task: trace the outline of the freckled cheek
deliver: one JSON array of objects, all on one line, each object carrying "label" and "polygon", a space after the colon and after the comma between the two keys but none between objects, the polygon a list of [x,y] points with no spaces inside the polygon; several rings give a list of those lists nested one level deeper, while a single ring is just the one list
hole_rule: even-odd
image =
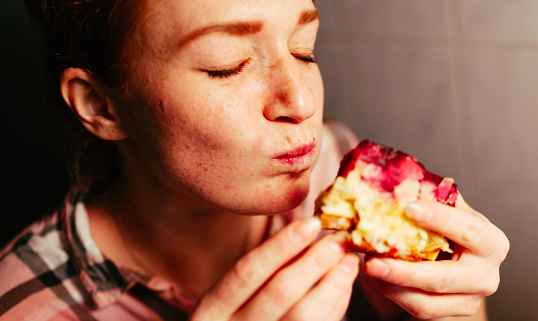
[{"label": "freckled cheek", "polygon": [[321,74],[320,73],[319,69],[316,65],[316,68],[314,72],[307,78],[307,82],[310,84],[310,88],[311,92],[315,99],[319,109],[318,111],[321,113],[323,112],[324,92],[324,88]]},{"label": "freckled cheek", "polygon": [[160,163],[171,171],[184,172],[192,172],[196,180],[214,179],[232,173],[238,174],[242,171],[246,170],[245,147],[234,133],[218,124],[211,126],[212,122],[207,122],[203,124],[195,124],[197,122],[172,120],[161,125],[164,125],[147,141],[152,149],[152,141],[157,142],[154,147]]}]

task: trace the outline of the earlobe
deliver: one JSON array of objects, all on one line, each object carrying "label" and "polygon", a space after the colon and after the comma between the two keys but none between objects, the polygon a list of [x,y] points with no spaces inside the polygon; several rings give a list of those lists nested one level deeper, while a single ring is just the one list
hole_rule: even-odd
[{"label": "earlobe", "polygon": [[92,75],[86,70],[78,68],[68,68],[62,72],[60,83],[60,89],[64,100],[81,122],[86,129],[99,138],[106,140],[119,140],[129,137],[128,133],[124,129],[120,120],[113,101],[106,93],[102,84]]}]

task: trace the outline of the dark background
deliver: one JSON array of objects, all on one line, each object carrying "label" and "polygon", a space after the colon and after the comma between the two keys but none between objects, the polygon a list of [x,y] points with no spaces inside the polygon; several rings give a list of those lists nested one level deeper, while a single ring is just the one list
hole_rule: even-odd
[{"label": "dark background", "polygon": [[67,188],[67,174],[65,169],[62,142],[63,129],[60,115],[47,101],[47,77],[41,37],[38,30],[26,12],[22,0],[1,0],[0,5],[0,102],[1,112],[0,117],[1,175],[3,188],[1,200],[0,244],[3,244],[29,223],[61,202]]}]

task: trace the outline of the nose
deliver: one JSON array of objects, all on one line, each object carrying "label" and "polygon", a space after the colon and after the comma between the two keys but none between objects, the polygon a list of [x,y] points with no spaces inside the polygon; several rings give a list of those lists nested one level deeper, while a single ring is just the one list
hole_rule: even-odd
[{"label": "nose", "polygon": [[315,114],[317,106],[315,96],[312,91],[315,86],[307,81],[308,73],[313,71],[308,71],[306,66],[300,66],[301,62],[289,54],[289,58],[282,59],[270,66],[267,80],[269,93],[263,107],[263,113],[265,118],[271,121],[279,121],[293,123],[300,123],[310,118]]}]

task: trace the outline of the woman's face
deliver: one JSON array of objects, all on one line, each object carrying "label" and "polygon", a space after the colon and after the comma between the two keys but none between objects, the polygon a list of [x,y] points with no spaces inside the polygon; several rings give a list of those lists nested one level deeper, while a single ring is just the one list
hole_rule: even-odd
[{"label": "woman's face", "polygon": [[320,150],[323,100],[323,86],[319,70],[313,59],[313,51],[319,19],[312,0],[150,0],[149,13],[141,30],[140,51],[135,53],[130,103],[121,107],[122,120],[131,137],[136,157],[143,160],[152,174],[167,186],[182,193],[196,196],[219,207],[241,213],[275,213],[289,210],[300,204],[308,193],[310,173]]}]

